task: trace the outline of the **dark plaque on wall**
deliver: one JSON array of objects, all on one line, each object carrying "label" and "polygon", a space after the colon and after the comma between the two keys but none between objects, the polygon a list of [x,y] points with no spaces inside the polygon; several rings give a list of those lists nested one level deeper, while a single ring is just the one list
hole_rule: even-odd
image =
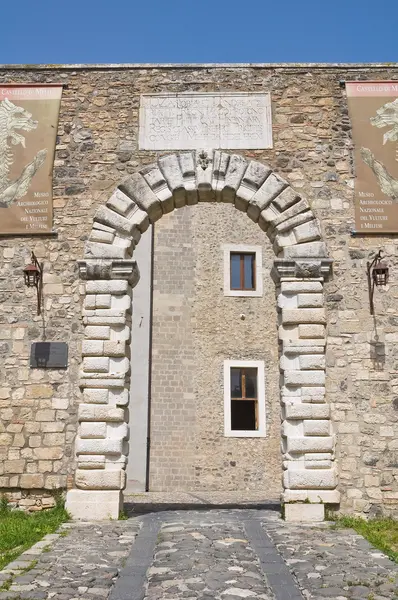
[{"label": "dark plaque on wall", "polygon": [[56,369],[67,368],[68,358],[68,344],[64,342],[36,342],[31,345],[30,366],[32,368],[54,368]]}]

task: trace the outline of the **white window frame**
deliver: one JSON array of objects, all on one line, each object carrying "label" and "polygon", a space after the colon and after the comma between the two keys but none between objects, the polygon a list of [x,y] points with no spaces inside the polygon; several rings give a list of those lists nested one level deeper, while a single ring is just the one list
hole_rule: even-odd
[{"label": "white window frame", "polygon": [[[261,297],[263,294],[263,284],[262,261],[262,246],[254,246],[242,244],[237,245],[223,245],[224,259],[224,296],[235,297]],[[231,277],[230,268],[230,257],[231,253],[251,253],[255,254],[255,264],[256,262],[255,274],[256,290],[233,290],[230,286]]]},{"label": "white window frame", "polygon": [[[224,360],[224,437],[245,437],[249,438],[260,437],[266,437],[266,421],[265,398],[265,377],[264,372],[265,370],[264,361],[244,360]],[[257,390],[258,412],[258,430],[254,431],[240,430],[231,430],[231,390],[230,388],[231,376],[230,372],[232,367],[251,368],[257,368]]]}]

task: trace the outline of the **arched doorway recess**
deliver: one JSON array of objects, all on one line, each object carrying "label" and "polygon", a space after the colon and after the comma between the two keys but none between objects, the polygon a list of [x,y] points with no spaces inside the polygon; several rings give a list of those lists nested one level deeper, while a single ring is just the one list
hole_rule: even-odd
[{"label": "arched doorway recess", "polygon": [[139,270],[133,258],[134,250],[148,226],[176,208],[203,202],[232,203],[236,209],[242,211],[264,231],[272,242],[275,254],[273,274],[278,290],[278,296],[281,385],[280,390],[282,410],[283,500],[287,505],[287,517],[322,518],[324,503],[338,503],[339,497],[334,459],[334,438],[331,431],[330,412],[325,396],[325,311],[323,295],[323,282],[330,272],[331,265],[318,223],[308,202],[265,164],[221,151],[199,151],[169,154],[125,180],[102,207],[97,210],[83,260],[79,262],[80,276],[86,283],[83,314],[85,333],[82,349],[83,360],[80,383],[83,398],[78,411],[79,427],[76,443],[77,466],[74,489],[68,492],[67,507],[74,517],[91,519],[118,518],[125,481],[127,424],[126,413],[129,397],[129,378],[130,364],[126,350],[131,338],[131,292],[139,278]]}]

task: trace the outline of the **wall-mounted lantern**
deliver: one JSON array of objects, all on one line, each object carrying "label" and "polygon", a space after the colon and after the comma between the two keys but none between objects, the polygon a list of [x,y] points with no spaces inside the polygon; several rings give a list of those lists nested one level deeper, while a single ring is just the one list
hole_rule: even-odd
[{"label": "wall-mounted lantern", "polygon": [[370,314],[374,315],[374,305],[373,301],[374,289],[375,286],[383,286],[387,285],[389,277],[389,269],[387,264],[382,261],[382,252],[380,249],[379,251],[372,261],[367,263],[367,268],[368,286],[369,292],[370,310]]},{"label": "wall-mounted lantern", "polygon": [[43,279],[43,265],[40,265],[33,251],[31,254],[31,264],[27,265],[23,270],[24,276],[24,282],[27,287],[35,287],[37,291],[37,315],[41,314],[42,297]]}]

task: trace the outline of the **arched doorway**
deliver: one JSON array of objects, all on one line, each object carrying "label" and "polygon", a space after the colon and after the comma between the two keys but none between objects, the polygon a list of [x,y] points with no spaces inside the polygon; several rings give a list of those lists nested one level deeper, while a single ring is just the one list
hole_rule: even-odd
[{"label": "arched doorway", "polygon": [[156,164],[146,167],[123,182],[103,207],[98,208],[83,259],[79,264],[81,277],[87,282],[83,314],[85,333],[82,349],[83,359],[80,385],[83,395],[79,410],[79,429],[76,443],[77,465],[74,490],[68,492],[67,507],[78,518],[105,518],[118,516],[125,479],[127,423],[126,414],[129,397],[129,345],[131,337],[131,291],[139,279],[139,270],[133,257],[135,248],[149,225],[175,209],[200,202],[230,203],[243,212],[265,232],[272,243],[275,254],[273,277],[278,288],[280,363],[281,374],[280,391],[283,424],[282,435],[284,502],[314,502],[318,508],[325,503],[335,503],[339,500],[334,462],[334,441],[330,425],[329,408],[325,398],[325,311],[323,297],[323,280],[329,274],[331,263],[321,238],[320,227],[307,200],[296,192],[266,165],[227,152],[202,150],[168,155],[159,158]]}]

